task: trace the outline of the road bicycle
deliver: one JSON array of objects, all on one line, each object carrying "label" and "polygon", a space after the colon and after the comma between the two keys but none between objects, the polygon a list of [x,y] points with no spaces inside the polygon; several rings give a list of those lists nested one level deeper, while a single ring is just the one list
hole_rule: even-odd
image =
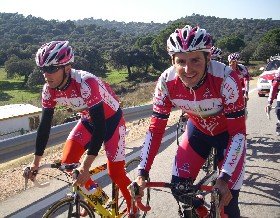
[{"label": "road bicycle", "polygon": [[[156,182],[147,182],[145,187],[150,189],[157,188],[168,188],[173,191],[173,196],[175,192],[177,197],[187,199],[187,202],[181,203],[178,200],[178,213],[180,217],[185,218],[198,218],[202,217],[213,218],[221,218],[225,217],[223,211],[219,207],[219,203],[220,197],[218,189],[213,189],[213,186],[218,176],[217,170],[212,170],[211,173],[209,168],[209,173],[207,174],[200,180],[195,184],[187,181],[178,183]],[[139,195],[139,187],[137,183],[133,182],[129,187],[130,191],[134,197],[137,207],[141,210],[147,212],[152,209],[151,207],[142,203],[142,199],[138,197]],[[210,203],[209,208],[205,208],[205,201],[203,197],[210,193]],[[209,167],[213,168],[217,164],[213,163]],[[212,150],[215,152],[215,149]],[[213,157],[216,159],[216,156]]]},{"label": "road bicycle", "polygon": [[[185,218],[198,218],[202,217],[213,218],[221,218],[225,217],[223,209],[219,208],[220,195],[218,190],[213,188],[214,185],[219,173],[218,168],[217,152],[216,148],[212,148],[211,152],[202,168],[206,175],[195,184],[193,184],[189,181],[177,183],[157,182],[152,182],[148,181],[146,184],[146,188],[168,188],[172,191],[173,190],[172,194],[176,193],[177,197],[188,199],[187,202],[181,203],[177,200],[178,204],[178,213],[180,217]],[[129,187],[130,191],[137,206],[140,210],[148,212],[152,208],[148,205],[144,205],[141,198],[137,196],[139,196],[139,187],[137,183],[133,182]],[[179,133],[185,131],[185,122],[186,124],[185,116],[182,114],[179,119],[177,126],[177,143],[179,146]],[[210,201],[209,208],[206,208],[204,198],[204,197],[210,193]]]},{"label": "road bicycle", "polygon": [[[59,162],[56,163],[48,164],[44,164],[40,166],[38,172],[42,175],[47,175],[40,172],[44,169],[57,169],[66,175],[67,180],[56,177],[54,178],[68,183],[68,187],[70,191],[65,197],[59,200],[50,206],[44,214],[42,218],[63,217],[80,217],[82,209],[87,215],[86,217],[94,218],[96,215],[100,217],[113,218],[128,217],[129,212],[127,212],[126,205],[125,201],[118,187],[115,183],[112,183],[112,188],[111,199],[106,203],[103,202],[107,195],[102,188],[102,195],[98,194],[94,194],[89,196],[83,193],[80,187],[72,184],[72,176],[70,172],[77,168],[80,164],[62,164]],[[126,167],[126,171],[132,182],[137,176],[135,170],[141,161],[138,157],[127,162],[125,166]],[[94,175],[103,171],[107,169],[107,164],[104,164],[90,170],[90,174]],[[147,206],[149,205],[150,195],[150,189],[145,190],[144,204]],[[34,183],[36,187],[45,187],[50,183],[39,184],[35,179]],[[140,210],[136,217],[146,217],[146,212]]]}]

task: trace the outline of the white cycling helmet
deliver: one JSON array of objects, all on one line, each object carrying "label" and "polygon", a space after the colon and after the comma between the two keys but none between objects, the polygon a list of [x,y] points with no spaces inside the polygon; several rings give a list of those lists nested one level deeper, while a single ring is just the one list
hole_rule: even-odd
[{"label": "white cycling helmet", "polygon": [[167,41],[167,50],[170,56],[171,56],[176,53],[186,52],[199,51],[203,51],[210,52],[210,51],[212,44],[212,40],[210,34],[207,33],[205,29],[202,29],[197,26],[197,27],[192,28],[192,27],[188,25],[181,29],[176,29],[170,36]]},{"label": "white cycling helmet", "polygon": [[72,47],[70,46],[68,41],[52,41],[50,42],[45,44],[37,51],[35,59],[36,60],[36,64],[38,67],[57,66],[62,66],[74,62],[74,55]]},{"label": "white cycling helmet", "polygon": [[211,58],[213,59],[218,58],[222,58],[222,52],[220,48],[213,46],[212,45],[210,52],[211,50]]},{"label": "white cycling helmet", "polygon": [[236,52],[231,54],[228,56],[228,62],[235,61],[239,61],[240,57],[240,54]]}]

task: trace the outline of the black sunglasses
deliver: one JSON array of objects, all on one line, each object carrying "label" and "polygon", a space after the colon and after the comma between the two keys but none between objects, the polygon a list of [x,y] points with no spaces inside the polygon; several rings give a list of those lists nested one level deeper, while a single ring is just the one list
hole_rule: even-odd
[{"label": "black sunglasses", "polygon": [[47,73],[51,74],[56,72],[60,69],[64,67],[60,66],[47,66],[45,67],[41,67],[39,68],[42,74],[43,73]]}]

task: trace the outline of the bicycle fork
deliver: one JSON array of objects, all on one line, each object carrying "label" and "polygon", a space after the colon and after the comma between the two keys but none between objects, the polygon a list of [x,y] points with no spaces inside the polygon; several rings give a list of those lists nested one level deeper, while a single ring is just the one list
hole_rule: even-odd
[{"label": "bicycle fork", "polygon": [[221,213],[219,205],[220,199],[219,191],[218,189],[214,189],[211,195],[211,203],[210,201],[211,206],[210,213],[210,217],[221,218]]}]

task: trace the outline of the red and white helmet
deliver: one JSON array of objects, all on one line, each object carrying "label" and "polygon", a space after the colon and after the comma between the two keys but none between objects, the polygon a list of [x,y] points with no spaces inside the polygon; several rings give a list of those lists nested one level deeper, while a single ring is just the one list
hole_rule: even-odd
[{"label": "red and white helmet", "polygon": [[36,60],[36,64],[38,67],[57,66],[62,66],[74,62],[74,55],[72,47],[70,46],[68,41],[52,41],[50,42],[45,44],[37,51],[35,59]]},{"label": "red and white helmet", "polygon": [[212,40],[211,35],[207,33],[205,29],[202,29],[197,26],[197,27],[192,28],[192,27],[188,25],[181,29],[176,29],[175,32],[171,34],[167,41],[167,48],[168,52],[171,56],[176,53],[187,52],[199,51],[203,51],[210,52],[210,51],[212,44]]},{"label": "red and white helmet", "polygon": [[239,61],[240,57],[240,54],[236,52],[231,54],[228,56],[228,62],[235,61]]},{"label": "red and white helmet", "polygon": [[213,46],[212,45],[210,52],[211,50],[211,58],[213,59],[218,58],[222,58],[222,52],[220,48]]}]

